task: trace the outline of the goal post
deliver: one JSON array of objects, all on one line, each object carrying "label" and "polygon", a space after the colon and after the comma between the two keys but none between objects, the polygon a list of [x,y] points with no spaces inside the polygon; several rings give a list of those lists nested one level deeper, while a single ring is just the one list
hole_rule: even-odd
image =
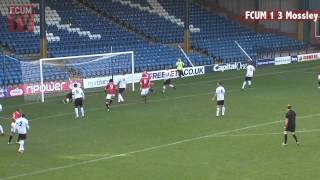
[{"label": "goal post", "polygon": [[[126,81],[132,85],[132,91],[136,90],[135,89],[134,84],[135,65],[134,56],[134,51],[128,51],[126,52],[118,52],[101,54],[97,54],[77,56],[60,57],[52,58],[44,58],[39,60],[39,67],[41,90],[41,102],[44,102],[46,96],[55,95],[56,93],[70,91],[74,83],[80,83],[86,89],[102,87],[107,83],[109,79],[114,78],[115,82],[117,82],[117,79],[125,72]],[[58,89],[57,92],[47,89],[48,84],[53,82],[62,82],[58,84],[51,85]]]}]

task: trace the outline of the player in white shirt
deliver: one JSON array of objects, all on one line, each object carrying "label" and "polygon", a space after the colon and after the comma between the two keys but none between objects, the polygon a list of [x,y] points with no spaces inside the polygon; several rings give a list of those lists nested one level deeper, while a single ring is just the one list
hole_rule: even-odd
[{"label": "player in white shirt", "polygon": [[21,117],[16,120],[15,128],[15,132],[18,133],[19,137],[19,147],[18,151],[19,153],[23,153],[24,151],[24,141],[25,141],[27,137],[27,133],[29,130],[30,129],[29,126],[28,120],[26,119],[24,114],[21,114]]},{"label": "player in white shirt", "polygon": [[[4,136],[4,131],[2,125],[0,123],[0,135],[3,136]],[[3,109],[1,103],[0,106],[0,111],[1,113]]]},{"label": "player in white shirt", "polygon": [[253,65],[249,64],[246,68],[246,72],[245,79],[243,83],[242,88],[243,90],[245,87],[247,83],[249,87],[250,88],[252,84],[252,80],[255,69],[255,67]]},{"label": "player in white shirt", "polygon": [[77,118],[79,118],[79,109],[77,108],[80,108],[81,112],[81,117],[84,117],[84,114],[83,101],[85,98],[85,96],[83,91],[80,87],[79,88],[77,82],[76,84],[75,82],[74,87],[72,90],[72,94],[74,102],[75,110],[76,119]]},{"label": "player in white shirt", "polygon": [[126,83],[125,73],[123,73],[123,74],[120,78],[118,82],[118,86],[119,90],[118,95],[118,102],[121,103],[119,102],[124,102],[124,100],[123,95],[126,89],[127,81]]},{"label": "player in white shirt", "polygon": [[225,112],[224,99],[225,91],[224,87],[223,87],[221,82],[219,81],[217,84],[217,88],[216,88],[214,97],[212,99],[214,102],[216,99],[217,104],[216,115],[217,117],[220,116],[220,111],[221,113],[221,115],[224,116]]},{"label": "player in white shirt", "polygon": [[172,87],[170,88],[176,89],[174,85],[171,83],[171,79],[170,77],[171,71],[167,69],[166,68],[166,72],[164,74],[164,80],[162,93],[164,94],[167,86]]}]

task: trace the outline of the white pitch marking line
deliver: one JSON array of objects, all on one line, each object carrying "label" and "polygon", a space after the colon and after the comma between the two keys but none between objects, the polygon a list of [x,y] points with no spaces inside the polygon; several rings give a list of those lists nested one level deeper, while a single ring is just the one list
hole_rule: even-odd
[{"label": "white pitch marking line", "polygon": [[[215,136],[216,138],[223,137],[240,137],[255,136],[273,135],[280,135],[284,133],[282,132],[272,132],[268,133],[256,133],[240,134],[232,134],[228,135],[228,134],[223,135]],[[311,130],[306,130],[296,131],[296,133],[311,133],[320,132],[320,129],[309,129]]]},{"label": "white pitch marking line", "polygon": [[[27,176],[42,174],[54,171],[56,171],[77,166],[93,163],[105,160],[113,159],[113,158],[130,156],[138,153],[151,151],[173,146],[185,143],[203,139],[215,137],[219,137],[225,135],[229,133],[236,132],[249,129],[265,126],[275,124],[283,121],[278,120],[278,121],[256,124],[257,125],[248,126],[236,129],[219,132],[207,135],[182,140],[166,144],[151,147],[142,149],[114,155],[109,156],[96,159],[84,161],[67,165],[56,167],[35,171],[30,172],[2,178],[0,178],[0,180],[7,180],[14,179]],[[320,114],[312,114],[314,115],[310,115],[298,117],[299,119],[315,117],[315,116],[319,116]]]}]

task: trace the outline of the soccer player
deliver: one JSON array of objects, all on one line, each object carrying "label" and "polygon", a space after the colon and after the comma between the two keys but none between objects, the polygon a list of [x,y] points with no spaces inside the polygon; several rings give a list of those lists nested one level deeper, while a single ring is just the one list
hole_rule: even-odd
[{"label": "soccer player", "polygon": [[143,98],[144,100],[145,105],[147,101],[147,96],[149,92],[150,86],[150,79],[146,76],[142,76],[140,80],[140,85],[141,95]]},{"label": "soccer player", "polygon": [[0,123],[0,135],[3,136],[4,136],[4,131],[2,125]]},{"label": "soccer player", "polygon": [[164,94],[167,86],[172,87],[170,88],[176,89],[176,88],[171,82],[170,73],[172,72],[166,68],[166,71],[164,75],[164,80],[162,93]]},{"label": "soccer player", "polygon": [[213,96],[212,101],[215,101],[215,99],[217,103],[216,116],[217,117],[221,116],[220,115],[220,111],[222,116],[224,116],[225,112],[224,99],[225,92],[225,88],[222,86],[222,82],[220,81],[219,81],[217,83],[217,89],[216,87],[214,98]]},{"label": "soccer player", "polygon": [[74,102],[75,110],[76,119],[80,118],[79,117],[79,107],[81,111],[81,115],[82,119],[84,117],[84,113],[83,102],[85,98],[85,96],[83,91],[80,87],[79,88],[77,82],[76,84],[75,82],[74,87],[72,90],[72,94]]},{"label": "soccer player", "polygon": [[[8,142],[8,144],[12,144],[12,142],[11,142],[13,137],[15,133],[15,130],[16,120],[21,117],[22,110],[19,108],[17,109],[16,110],[16,111],[12,113],[11,124],[11,130]],[[17,144],[19,141],[19,135],[18,138],[16,142]]]},{"label": "soccer player", "polygon": [[296,122],[295,124],[296,119],[296,115],[295,111],[292,110],[292,106],[290,105],[287,106],[288,110],[285,116],[284,134],[284,141],[282,145],[287,145],[287,136],[289,131],[292,135],[297,145],[299,145],[299,143],[296,135],[295,134]]},{"label": "soccer player", "polygon": [[27,119],[26,119],[24,114],[22,112],[20,119],[19,117],[16,121],[15,128],[15,132],[18,133],[19,141],[18,140],[19,146],[18,152],[21,153],[25,152],[24,151],[24,141],[26,140],[27,136],[27,131],[29,131],[30,127],[29,129],[29,124]]},{"label": "soccer player", "polygon": [[176,63],[176,66],[179,77],[182,78],[184,76],[183,71],[184,64],[182,60],[179,58]]},{"label": "soccer player", "polygon": [[123,74],[119,80],[118,83],[119,90],[118,95],[118,103],[123,102],[124,102],[124,100],[123,95],[126,89],[127,81],[126,83],[125,73],[123,73]]},{"label": "soccer player", "polygon": [[107,84],[105,88],[106,98],[106,106],[108,111],[110,111],[110,107],[113,99],[115,97],[116,91],[117,90],[116,86],[113,82],[113,79],[110,79],[108,84]]},{"label": "soccer player", "polygon": [[254,75],[255,67],[251,64],[249,64],[246,68],[246,72],[245,79],[242,86],[242,90],[244,90],[246,85],[247,83],[249,87],[250,88],[252,84],[253,73]]},{"label": "soccer player", "polygon": [[64,105],[65,104],[70,102],[71,99],[72,101],[72,91],[71,91],[69,92],[68,92],[63,100]]},{"label": "soccer player", "polygon": [[[4,136],[4,131],[2,125],[0,123],[0,132],[1,136]],[[2,112],[2,108],[3,110],[1,103],[0,105],[0,112]]]},{"label": "soccer player", "polygon": [[[144,70],[142,74],[141,78],[145,77],[149,79],[150,82],[151,78],[150,74],[147,73],[147,70]],[[149,89],[150,92],[154,92],[153,88],[151,87],[151,83]]]}]

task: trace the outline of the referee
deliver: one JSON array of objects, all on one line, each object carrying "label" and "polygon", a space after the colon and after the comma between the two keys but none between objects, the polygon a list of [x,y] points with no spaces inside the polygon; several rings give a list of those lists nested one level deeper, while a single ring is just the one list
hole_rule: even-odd
[{"label": "referee", "polygon": [[295,122],[296,118],[296,114],[295,111],[292,110],[292,106],[290,105],[288,105],[288,110],[285,116],[285,120],[284,133],[284,141],[282,145],[287,145],[287,138],[288,132],[290,132],[295,140],[296,144],[299,145],[299,143],[296,135],[295,134],[296,123]]}]

